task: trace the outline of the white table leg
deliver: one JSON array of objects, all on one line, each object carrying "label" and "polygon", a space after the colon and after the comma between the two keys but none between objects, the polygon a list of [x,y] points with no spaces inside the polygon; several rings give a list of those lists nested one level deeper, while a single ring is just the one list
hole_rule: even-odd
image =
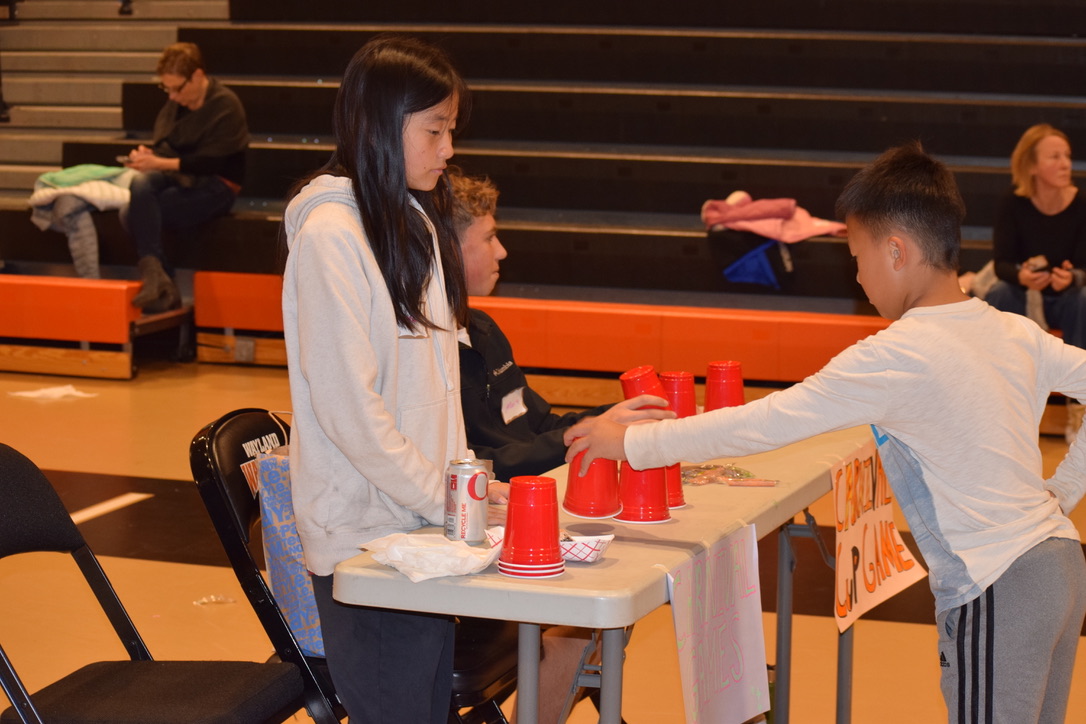
[{"label": "white table leg", "polygon": [[539,710],[539,668],[541,640],[539,624],[527,623],[519,623],[518,632],[517,720],[521,724],[538,724]]}]

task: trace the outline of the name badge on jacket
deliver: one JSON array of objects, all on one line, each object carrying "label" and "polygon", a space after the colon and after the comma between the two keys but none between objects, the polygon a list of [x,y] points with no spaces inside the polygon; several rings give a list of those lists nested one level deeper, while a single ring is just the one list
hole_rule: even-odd
[{"label": "name badge on jacket", "polygon": [[528,412],[523,400],[524,392],[524,387],[520,387],[504,396],[502,400],[502,415],[506,425]]}]

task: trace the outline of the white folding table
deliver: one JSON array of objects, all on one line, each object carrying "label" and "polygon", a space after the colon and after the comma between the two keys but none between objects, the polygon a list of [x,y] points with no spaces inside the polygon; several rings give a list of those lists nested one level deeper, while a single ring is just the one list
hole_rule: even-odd
[{"label": "white folding table", "polygon": [[[624,629],[668,601],[667,573],[681,563],[707,551],[716,542],[744,526],[754,524],[759,539],[792,520],[795,515],[832,489],[830,470],[853,455],[871,437],[870,427],[860,427],[825,434],[766,453],[727,460],[754,472],[757,477],[781,481],[774,487],[744,487],[721,485],[683,486],[687,507],[672,511],[672,521],[647,525],[580,519],[561,513],[560,526],[575,534],[614,533],[615,539],[601,560],[593,564],[567,563],[563,575],[542,581],[501,576],[494,565],[477,575],[435,578],[417,584],[364,553],[340,563],[335,570],[334,597],[344,603],[404,610],[519,621],[518,682],[518,717],[525,724],[537,722],[538,694],[538,668],[541,624],[571,625],[602,630],[601,723],[618,724],[621,719],[622,670],[625,642]],[[560,500],[567,480],[565,465],[549,473],[557,480]],[[791,575],[791,571],[778,570],[778,578]]]}]

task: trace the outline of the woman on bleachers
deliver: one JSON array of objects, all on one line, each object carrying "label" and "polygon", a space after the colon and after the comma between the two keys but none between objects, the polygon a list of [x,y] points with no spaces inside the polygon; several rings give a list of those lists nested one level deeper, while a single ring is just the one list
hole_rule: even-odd
[{"label": "woman on bleachers", "polygon": [[175,43],[163,50],[155,72],[168,99],[155,120],[151,146],[140,145],[122,160],[125,166],[142,172],[131,181],[129,206],[121,211],[121,219],[137,250],[142,287],[132,303],[149,314],[179,307],[181,300],[163,244],[163,231],[196,226],[230,212],[244,179],[249,133],[244,109],[237,95],[206,73],[201,50],[193,43]]},{"label": "woman on bleachers", "polygon": [[[1037,124],[1026,130],[1012,153],[1011,168],[1014,187],[1000,202],[993,231],[994,269],[998,279],[983,298],[998,309],[1028,316],[1044,327],[1061,330],[1065,343],[1086,348],[1086,203],[1072,182],[1071,146],[1066,135],[1049,124]],[[1077,436],[1086,408],[1076,401],[1068,400],[1065,436],[1069,443]]]},{"label": "woman on bleachers", "polygon": [[1071,148],[1066,134],[1047,124],[1040,124],[1027,128],[1010,157],[1014,188],[1001,200],[993,231],[995,271],[998,280],[986,294],[986,301],[999,309],[1028,315],[1042,323],[1062,331],[1065,342],[1080,347],[1086,346],[1086,203],[1072,182]]},{"label": "woman on bleachers", "polygon": [[446,724],[452,691],[454,625],[450,618],[338,604],[331,595],[334,565],[356,554],[360,545],[383,536],[444,522],[443,472],[447,461],[466,456],[467,446],[460,408],[457,326],[467,322],[467,294],[450,211],[452,196],[443,172],[453,152],[452,134],[468,103],[468,88],[442,52],[417,40],[386,36],[370,41],[350,60],[337,95],[334,114],[336,149],[324,167],[297,191],[287,208],[284,222],[289,250],[284,280],[283,311],[294,419],[290,446],[293,500],[306,563],[312,575],[329,668],[338,694],[354,723],[404,722]]}]

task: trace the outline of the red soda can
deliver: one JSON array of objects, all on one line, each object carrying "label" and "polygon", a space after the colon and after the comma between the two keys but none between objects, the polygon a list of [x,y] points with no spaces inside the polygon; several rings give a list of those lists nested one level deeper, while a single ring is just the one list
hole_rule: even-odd
[{"label": "red soda can", "polygon": [[451,540],[462,540],[468,543],[477,543],[486,540],[485,530],[487,522],[489,477],[486,466],[479,460],[471,459],[451,460],[445,474],[446,489],[445,506],[445,536]]}]

